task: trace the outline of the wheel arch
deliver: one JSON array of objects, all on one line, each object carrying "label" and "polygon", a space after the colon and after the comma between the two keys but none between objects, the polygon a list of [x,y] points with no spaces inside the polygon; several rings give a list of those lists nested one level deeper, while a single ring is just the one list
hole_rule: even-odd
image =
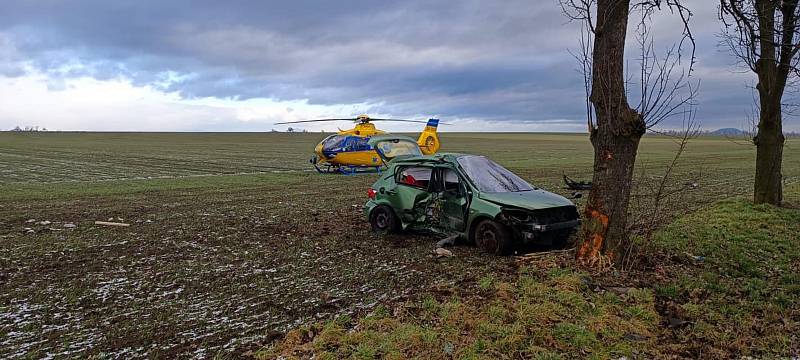
[{"label": "wheel arch", "polygon": [[383,207],[387,208],[392,214],[397,222],[397,227],[399,231],[405,230],[406,226],[404,222],[401,217],[399,217],[396,211],[392,205],[388,202],[375,202],[375,205],[371,207],[367,213],[367,220],[371,222],[373,212],[377,209]]},{"label": "wheel arch", "polygon": [[486,214],[482,214],[474,217],[467,228],[467,234],[466,238],[468,239],[468,243],[475,244],[474,231],[478,224],[485,220],[494,220],[496,219]]}]

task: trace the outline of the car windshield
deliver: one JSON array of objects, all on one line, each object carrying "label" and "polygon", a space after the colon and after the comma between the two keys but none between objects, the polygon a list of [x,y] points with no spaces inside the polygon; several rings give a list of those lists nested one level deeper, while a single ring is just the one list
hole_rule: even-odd
[{"label": "car windshield", "polygon": [[534,189],[531,185],[521,178],[498,164],[482,156],[463,156],[458,158],[458,162],[466,174],[480,191],[493,193],[506,192],[514,192],[529,191]]}]

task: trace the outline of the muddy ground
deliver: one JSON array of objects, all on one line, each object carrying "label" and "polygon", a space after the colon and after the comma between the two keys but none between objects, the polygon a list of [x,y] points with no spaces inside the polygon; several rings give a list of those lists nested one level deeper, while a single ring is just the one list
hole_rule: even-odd
[{"label": "muddy ground", "polygon": [[[0,357],[86,356],[90,355],[164,357],[188,355],[199,358],[220,354],[241,354],[279,337],[287,329],[312,320],[366,311],[379,303],[397,301],[437,286],[474,287],[482,276],[514,276],[511,259],[486,255],[471,246],[455,246],[453,258],[435,259],[432,253],[436,237],[423,235],[380,237],[370,232],[362,214],[363,199],[344,188],[323,191],[310,185],[294,187],[291,192],[271,187],[233,191],[212,189],[92,198],[81,200],[57,200],[2,204],[0,218]],[[130,223],[131,227],[106,227],[92,224],[96,220]],[[65,224],[76,224],[74,229],[64,228]],[[324,195],[331,190],[341,195]]]}]

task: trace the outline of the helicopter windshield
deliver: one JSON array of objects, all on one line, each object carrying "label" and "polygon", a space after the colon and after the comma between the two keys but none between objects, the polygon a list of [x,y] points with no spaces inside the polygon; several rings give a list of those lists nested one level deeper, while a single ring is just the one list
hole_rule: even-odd
[{"label": "helicopter windshield", "polygon": [[323,141],[323,150],[330,150],[342,148],[348,136],[340,135],[331,135]]},{"label": "helicopter windshield", "polygon": [[496,163],[482,156],[463,156],[458,158],[458,163],[464,170],[466,174],[480,191],[490,193],[513,192],[532,191],[533,187],[523,179]]}]

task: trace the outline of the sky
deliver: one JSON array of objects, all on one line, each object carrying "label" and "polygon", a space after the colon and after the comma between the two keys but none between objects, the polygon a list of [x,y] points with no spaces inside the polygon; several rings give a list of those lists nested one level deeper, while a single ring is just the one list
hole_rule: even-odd
[{"label": "sky", "polygon": [[[518,1],[338,1],[84,0],[25,0],[0,3],[0,130],[36,125],[52,130],[115,131],[265,131],[287,129],[275,122],[359,115],[423,120],[434,117],[450,124],[442,131],[586,131],[584,81],[572,54],[578,50],[580,25],[565,18],[556,0]],[[690,80],[698,82],[697,119],[705,129],[748,126],[747,116],[752,112],[754,75],[739,67],[726,49],[718,45],[721,28],[714,0],[685,1],[694,14],[691,25],[697,43],[696,64]],[[651,17],[655,47],[660,54],[680,40],[680,24],[675,14],[662,10]],[[632,37],[627,47],[629,73],[638,74],[637,43]],[[349,127],[348,122],[303,124],[294,128],[315,131]],[[417,124],[387,123],[380,127],[395,131],[417,131]],[[658,125],[665,129],[681,128],[682,117],[676,115]],[[784,129],[800,130],[797,120],[786,117]],[[632,28],[638,15],[632,14]]]}]

